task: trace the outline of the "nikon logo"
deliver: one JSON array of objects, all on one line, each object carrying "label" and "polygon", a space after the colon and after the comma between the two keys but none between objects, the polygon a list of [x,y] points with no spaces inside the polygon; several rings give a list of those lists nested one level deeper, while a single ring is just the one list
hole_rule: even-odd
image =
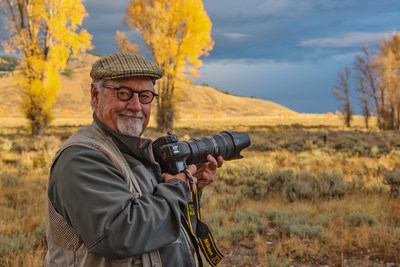
[{"label": "nikon logo", "polygon": [[172,148],[172,152],[173,154],[177,154],[181,151],[179,151],[179,147],[177,146],[173,146]]},{"label": "nikon logo", "polygon": [[214,254],[212,250],[211,245],[208,239],[205,239],[204,242],[209,255],[210,255],[210,256]]}]

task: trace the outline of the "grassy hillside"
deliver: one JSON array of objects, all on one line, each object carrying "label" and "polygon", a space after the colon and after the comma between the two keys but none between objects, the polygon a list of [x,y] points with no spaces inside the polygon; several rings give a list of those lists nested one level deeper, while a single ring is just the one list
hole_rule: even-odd
[{"label": "grassy hillside", "polygon": [[[181,84],[181,90],[178,92],[180,101],[176,103],[179,117],[200,118],[207,118],[214,117],[219,118],[229,116],[272,116],[288,114],[294,112],[282,106],[272,102],[258,99],[233,96],[222,93],[210,87],[195,85]],[[66,69],[61,77],[61,88],[57,99],[57,103],[53,109],[54,114],[57,118],[74,117],[90,117],[92,112],[89,103],[90,78],[89,75],[91,65],[98,57],[88,54],[70,60]],[[2,117],[15,117],[22,116],[19,108],[19,104],[22,100],[17,84],[11,74],[0,77],[0,108]]]},{"label": "grassy hillside", "polygon": [[[237,129],[237,125],[248,126],[262,125],[299,124],[307,126],[317,126],[322,125],[343,128],[343,121],[341,117],[333,114],[304,114],[295,112],[286,107],[273,102],[259,99],[229,95],[207,86],[191,84],[181,84],[177,92],[176,102],[177,110],[175,125],[177,127],[206,128],[216,128],[220,129],[233,128]],[[82,125],[90,122],[92,111],[89,103],[90,97],[90,84],[91,80],[89,76],[91,64],[99,57],[89,54],[70,59],[66,69],[61,76],[61,85],[56,104],[53,108],[54,120],[53,125]],[[20,104],[22,100],[22,94],[10,71],[0,76],[0,126],[22,126],[27,124],[20,110]],[[353,116],[352,127],[364,127],[363,116]],[[155,126],[155,120],[151,119],[149,126]],[[156,114],[155,100],[152,115]],[[369,125],[375,125],[373,119]]]}]

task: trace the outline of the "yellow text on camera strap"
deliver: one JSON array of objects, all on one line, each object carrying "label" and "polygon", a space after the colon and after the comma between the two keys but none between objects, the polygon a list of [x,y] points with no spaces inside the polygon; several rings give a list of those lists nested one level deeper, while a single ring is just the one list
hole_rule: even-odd
[{"label": "yellow text on camera strap", "polygon": [[214,239],[208,226],[200,220],[201,219],[198,190],[193,191],[194,196],[190,203],[187,205],[185,217],[187,218],[191,232],[197,239],[201,250],[205,258],[210,265],[214,267],[218,265],[222,261],[223,256],[216,246]]}]

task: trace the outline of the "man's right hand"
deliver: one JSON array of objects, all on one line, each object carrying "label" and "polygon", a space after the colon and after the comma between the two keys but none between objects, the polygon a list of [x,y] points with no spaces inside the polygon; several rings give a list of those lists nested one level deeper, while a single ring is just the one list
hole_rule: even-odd
[{"label": "man's right hand", "polygon": [[[183,181],[187,184],[187,185],[190,190],[190,185],[189,180],[184,172],[182,172],[175,175],[171,175],[167,173],[163,173],[162,176],[163,180],[166,182],[170,180],[175,178],[179,179]],[[197,171],[197,167],[196,166],[192,164],[185,170],[192,176],[193,182],[193,190],[195,190],[197,183],[197,178],[193,176],[196,171]]]}]

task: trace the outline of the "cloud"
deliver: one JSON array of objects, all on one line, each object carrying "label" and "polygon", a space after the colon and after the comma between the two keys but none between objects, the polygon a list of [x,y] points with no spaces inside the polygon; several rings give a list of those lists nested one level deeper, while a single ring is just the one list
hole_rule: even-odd
[{"label": "cloud", "polygon": [[231,39],[241,39],[249,37],[249,35],[248,34],[236,33],[226,33],[223,35]]},{"label": "cloud", "polygon": [[376,33],[366,32],[353,32],[347,33],[340,34],[335,37],[327,38],[318,38],[307,40],[301,41],[299,45],[305,47],[312,47],[333,48],[358,47],[359,47],[365,44],[374,44],[379,42],[386,37],[390,36],[392,34],[388,32],[380,32]]},{"label": "cloud", "polygon": [[351,64],[354,57],[343,56],[333,58],[329,57],[317,64],[309,61],[289,62],[279,62],[272,60],[255,59],[253,60],[222,60],[206,63],[200,68],[202,76],[194,81],[200,84],[205,83],[215,88],[218,88],[223,91],[227,90],[234,94],[245,96],[255,96],[263,99],[272,101],[299,112],[314,113],[336,112],[337,104],[330,90],[334,84],[337,77],[336,70],[341,69],[343,65]]}]

